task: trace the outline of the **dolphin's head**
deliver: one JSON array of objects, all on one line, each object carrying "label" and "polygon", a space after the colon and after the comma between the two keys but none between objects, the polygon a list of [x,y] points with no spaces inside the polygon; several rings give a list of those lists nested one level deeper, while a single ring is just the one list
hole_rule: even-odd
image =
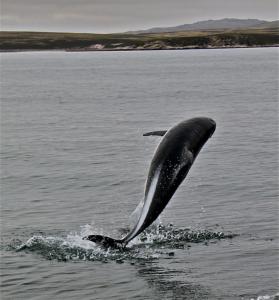
[{"label": "dolphin's head", "polygon": [[204,117],[201,117],[199,121],[201,124],[201,126],[203,126],[205,131],[207,131],[208,137],[208,138],[212,136],[215,131],[216,127],[216,123],[213,119]]},{"label": "dolphin's head", "polygon": [[210,118],[204,117],[198,117],[186,121],[181,123],[181,129],[183,132],[184,137],[185,135],[185,140],[187,148],[193,153],[194,157],[196,157],[203,146],[206,142],[213,134],[216,128],[216,124],[214,120]]}]

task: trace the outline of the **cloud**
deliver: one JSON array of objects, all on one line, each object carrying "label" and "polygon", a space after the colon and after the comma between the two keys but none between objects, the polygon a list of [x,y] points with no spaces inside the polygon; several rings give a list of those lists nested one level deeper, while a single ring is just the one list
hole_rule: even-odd
[{"label": "cloud", "polygon": [[85,31],[112,32],[146,28],[156,26],[169,26],[183,24],[201,20],[212,19],[218,19],[226,17],[249,18],[256,18],[273,20],[278,18],[277,12],[278,4],[277,0],[237,0],[231,1],[217,0],[140,0],[48,0],[2,0],[2,12],[1,17],[2,29],[10,30],[41,30],[64,31]]}]

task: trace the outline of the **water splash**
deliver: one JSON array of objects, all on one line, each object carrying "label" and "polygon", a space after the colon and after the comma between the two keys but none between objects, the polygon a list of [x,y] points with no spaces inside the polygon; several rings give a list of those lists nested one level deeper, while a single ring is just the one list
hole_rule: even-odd
[{"label": "water splash", "polygon": [[259,296],[256,298],[252,298],[249,300],[279,300],[279,292],[274,295],[267,295]]},{"label": "water splash", "polygon": [[205,229],[178,228],[176,228],[171,224],[166,226],[159,224],[154,226],[149,229],[145,230],[139,237],[135,239],[135,242],[138,243],[150,244],[157,248],[160,245],[165,245],[171,248],[176,248],[180,244],[181,246],[187,243],[207,243],[207,241],[212,240],[228,239],[232,238],[236,236],[236,234],[230,233],[225,233],[221,231],[213,231]]},{"label": "water splash", "polygon": [[87,234],[97,234],[91,225],[84,225],[79,233],[71,233],[64,237],[52,236],[34,235],[25,242],[18,241],[9,247],[14,250],[34,253],[50,260],[67,261],[71,260],[98,261],[106,262],[109,261],[115,261],[119,263],[126,261],[133,262],[141,260],[153,260],[163,256],[171,256],[175,254],[167,249],[176,249],[188,247],[189,243],[205,243],[210,240],[214,240],[227,239],[236,236],[230,233],[226,234],[220,231],[200,230],[182,229],[176,228],[170,224],[166,226],[159,224],[152,227],[144,232],[132,241],[125,250],[113,249],[105,249],[98,245],[90,241],[81,239]]}]

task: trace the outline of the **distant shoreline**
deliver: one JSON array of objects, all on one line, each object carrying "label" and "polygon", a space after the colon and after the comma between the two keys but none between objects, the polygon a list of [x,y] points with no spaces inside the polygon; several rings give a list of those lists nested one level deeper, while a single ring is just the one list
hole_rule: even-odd
[{"label": "distant shoreline", "polygon": [[8,53],[29,52],[131,52],[140,51],[138,52],[145,51],[172,51],[177,50],[175,51],[181,50],[179,51],[188,50],[211,50],[232,49],[246,49],[267,48],[275,48],[279,47],[279,43],[278,45],[253,46],[235,46],[213,47],[196,47],[178,48],[146,49],[81,49],[83,48],[77,49],[20,49],[4,50],[0,49],[0,53]]},{"label": "distant shoreline", "polygon": [[279,47],[279,35],[277,29],[272,28],[270,29],[259,29],[219,31],[189,31],[170,33],[169,32],[156,34],[98,34],[76,33],[35,32],[5,31],[0,31],[0,52],[55,51],[79,52],[92,51],[96,52],[107,51],[135,51],[158,50],[182,50],[205,49],[222,49],[245,48],[272,47]]}]

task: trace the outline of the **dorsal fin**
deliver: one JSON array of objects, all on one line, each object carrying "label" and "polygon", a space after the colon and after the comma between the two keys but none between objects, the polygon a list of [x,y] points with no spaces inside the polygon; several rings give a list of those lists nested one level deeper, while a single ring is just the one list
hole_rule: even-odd
[{"label": "dorsal fin", "polygon": [[164,136],[167,131],[168,130],[164,130],[162,131],[155,131],[144,133],[143,136]]}]

